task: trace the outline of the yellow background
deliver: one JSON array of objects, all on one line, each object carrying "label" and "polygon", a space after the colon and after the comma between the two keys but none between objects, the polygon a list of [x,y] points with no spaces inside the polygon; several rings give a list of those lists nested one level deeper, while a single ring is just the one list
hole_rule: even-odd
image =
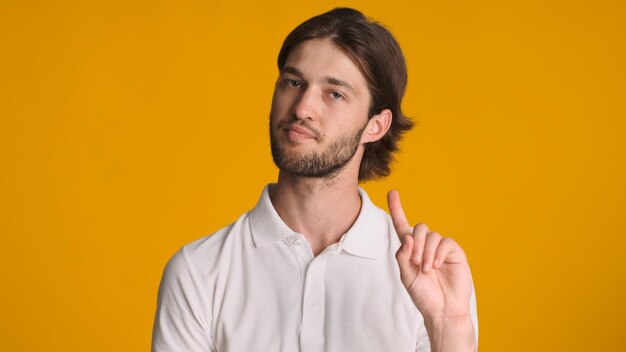
[{"label": "yellow background", "polygon": [[622,1],[381,1],[363,2],[127,1],[3,1],[0,5],[0,183],[2,252],[0,262],[0,351],[139,351],[148,349],[160,275],[168,258],[182,245],[225,226],[254,205],[265,183],[274,181],[277,173],[270,156],[267,128],[270,99],[276,74],[275,59],[284,36],[301,21],[339,5],[353,6],[387,25],[396,34],[409,65],[409,85],[403,108],[420,123],[406,138],[391,178],[364,185],[375,202],[385,208],[385,190],[399,188],[411,222],[425,222],[443,234],[458,239],[469,255],[477,288],[482,351],[620,351],[626,343],[625,265],[626,155],[626,3]]}]

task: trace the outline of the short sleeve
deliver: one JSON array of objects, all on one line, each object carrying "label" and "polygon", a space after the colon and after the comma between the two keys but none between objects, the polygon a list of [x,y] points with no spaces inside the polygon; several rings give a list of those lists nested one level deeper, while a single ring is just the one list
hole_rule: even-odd
[{"label": "short sleeve", "polygon": [[206,310],[202,311],[201,288],[196,279],[197,278],[189,261],[184,246],[169,260],[164,270],[158,291],[157,308],[154,322],[152,340],[152,352],[179,351],[215,351],[210,335],[209,323],[210,319],[204,315]]}]

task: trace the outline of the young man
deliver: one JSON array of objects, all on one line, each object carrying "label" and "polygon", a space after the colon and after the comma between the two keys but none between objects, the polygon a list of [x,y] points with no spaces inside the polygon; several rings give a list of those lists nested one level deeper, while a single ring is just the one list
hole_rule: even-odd
[{"label": "young man", "polygon": [[477,341],[477,323],[471,276],[464,252],[452,239],[442,237],[423,224],[411,227],[404,215],[398,194],[393,190],[387,195],[391,217],[372,204],[358,182],[389,175],[389,165],[401,134],[413,126],[400,109],[406,82],[405,62],[399,46],[387,30],[352,9],[336,9],[306,21],[288,35],[278,56],[279,77],[275,87],[270,116],[271,147],[274,160],[280,170],[277,183],[268,185],[255,208],[224,229],[183,247],[166,265],[160,288],[153,337],[153,351],[475,351]]}]

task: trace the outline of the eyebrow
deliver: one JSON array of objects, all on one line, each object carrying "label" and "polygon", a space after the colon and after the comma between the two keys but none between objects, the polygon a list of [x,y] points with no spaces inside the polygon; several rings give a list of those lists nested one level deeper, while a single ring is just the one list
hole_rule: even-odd
[{"label": "eyebrow", "polygon": [[[344,87],[356,94],[354,87],[347,82],[333,77],[326,76],[324,80],[325,82],[330,84]],[[303,77],[302,72],[296,68],[291,66],[284,66],[280,70],[280,74],[289,73],[295,75],[299,77]]]}]

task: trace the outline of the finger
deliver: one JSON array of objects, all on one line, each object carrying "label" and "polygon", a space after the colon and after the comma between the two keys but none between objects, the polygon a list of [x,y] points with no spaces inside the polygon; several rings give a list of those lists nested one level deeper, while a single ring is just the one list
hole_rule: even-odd
[{"label": "finger", "polygon": [[403,210],[398,192],[394,190],[389,191],[387,196],[388,206],[392,220],[398,236],[402,238],[405,235],[410,234],[413,232],[411,227],[405,215]]},{"label": "finger", "polygon": [[401,246],[396,253],[396,257],[401,267],[408,263],[409,265],[411,261],[411,254],[413,249],[414,242],[412,236],[405,236],[402,240]]},{"label": "finger", "polygon": [[426,236],[430,230],[427,225],[421,223],[416,225],[413,232],[414,246],[413,244],[412,260],[415,265],[421,265],[423,257],[424,249],[424,245],[426,240]]},{"label": "finger", "polygon": [[404,285],[408,288],[414,280],[417,273],[411,261],[411,257],[412,249],[414,242],[412,236],[404,236],[401,246],[396,253],[396,257],[400,269],[401,279]]},{"label": "finger", "polygon": [[435,256],[436,251],[442,239],[441,235],[436,232],[429,232],[426,237],[426,241],[424,245],[424,249],[422,265],[422,270],[424,274],[428,274],[431,270]]},{"label": "finger", "polygon": [[461,247],[451,238],[444,238],[440,243],[436,251],[433,266],[434,269],[439,269],[443,263],[457,264],[467,262],[465,254]]}]

